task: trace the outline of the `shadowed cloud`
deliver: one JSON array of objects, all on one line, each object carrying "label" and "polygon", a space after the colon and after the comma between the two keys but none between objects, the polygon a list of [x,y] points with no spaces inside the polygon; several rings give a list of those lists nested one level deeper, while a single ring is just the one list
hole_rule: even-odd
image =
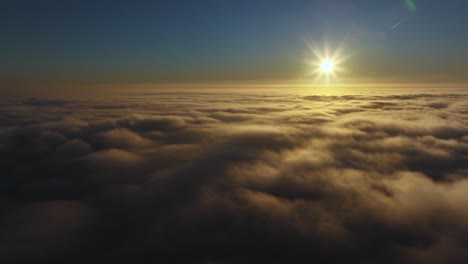
[{"label": "shadowed cloud", "polygon": [[464,205],[468,197],[468,107],[466,94],[419,94],[416,89],[414,94],[394,95],[303,95],[282,93],[267,95],[253,92],[212,93],[158,93],[124,98],[7,100],[1,104],[0,153],[1,164],[0,211],[0,262],[5,263],[146,263],[151,262],[212,263],[465,263],[468,259],[468,209]]}]

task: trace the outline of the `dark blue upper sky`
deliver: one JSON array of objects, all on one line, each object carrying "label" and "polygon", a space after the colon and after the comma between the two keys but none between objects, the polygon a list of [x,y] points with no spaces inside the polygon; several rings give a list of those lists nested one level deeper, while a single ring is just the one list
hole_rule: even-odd
[{"label": "dark blue upper sky", "polygon": [[[0,46],[0,67],[2,78],[13,79],[126,81],[163,81],[277,79],[300,78],[307,70],[303,60],[313,57],[304,42],[323,43],[326,38],[332,47],[342,43],[346,53],[354,55],[345,65],[351,77],[367,79],[392,79],[457,81],[463,79],[468,70],[468,1],[460,0],[317,0],[267,0],[249,1],[205,0],[131,1],[109,0],[80,1],[46,0],[16,0],[1,2],[0,27],[2,39]],[[403,20],[401,24],[392,30],[394,25]]]}]

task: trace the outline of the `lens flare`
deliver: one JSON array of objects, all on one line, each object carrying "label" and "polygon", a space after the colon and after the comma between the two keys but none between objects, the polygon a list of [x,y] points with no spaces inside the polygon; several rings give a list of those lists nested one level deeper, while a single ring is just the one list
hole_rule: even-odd
[{"label": "lens flare", "polygon": [[343,66],[343,63],[350,57],[342,55],[342,45],[339,45],[336,49],[332,50],[326,42],[321,49],[314,46],[309,43],[307,43],[308,46],[315,58],[307,60],[306,63],[308,65],[313,69],[307,72],[306,77],[314,76],[316,80],[322,80],[329,81],[333,79],[337,79],[339,74],[346,71]]}]

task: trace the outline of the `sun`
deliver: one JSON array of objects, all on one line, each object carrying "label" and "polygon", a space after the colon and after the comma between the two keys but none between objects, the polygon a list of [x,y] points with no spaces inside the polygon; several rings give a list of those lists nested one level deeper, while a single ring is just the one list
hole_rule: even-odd
[{"label": "sun", "polygon": [[350,58],[350,55],[346,56],[343,53],[343,47],[341,43],[336,49],[331,48],[329,44],[325,42],[321,49],[316,46],[306,42],[314,58],[307,58],[306,63],[311,67],[305,76],[314,76],[316,81],[324,80],[327,82],[338,79],[340,74],[346,72],[343,64]]},{"label": "sun", "polygon": [[334,68],[334,62],[330,60],[325,60],[321,62],[320,68],[321,72],[327,74],[333,72]]}]

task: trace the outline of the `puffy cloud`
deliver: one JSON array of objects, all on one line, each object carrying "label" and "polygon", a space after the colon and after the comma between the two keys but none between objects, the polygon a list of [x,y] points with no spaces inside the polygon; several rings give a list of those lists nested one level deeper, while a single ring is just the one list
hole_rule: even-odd
[{"label": "puffy cloud", "polygon": [[6,99],[1,104],[0,152],[2,175],[0,213],[0,259],[2,263],[73,262],[79,263],[126,262],[138,263],[157,262],[243,263],[247,262],[392,263],[467,263],[468,212],[464,203],[468,198],[468,106],[465,94],[392,94],[377,96],[369,94],[345,95],[302,95],[291,93],[260,93],[243,91],[231,93],[161,93],[113,98],[75,99]]},{"label": "puffy cloud", "polygon": [[151,140],[143,138],[136,133],[126,128],[120,128],[118,129],[114,129],[99,133],[96,136],[95,143],[102,146],[102,148],[124,148],[122,149],[131,148],[143,147],[146,145],[151,145]]},{"label": "puffy cloud", "polygon": [[79,156],[88,154],[92,151],[89,144],[79,139],[75,139],[68,141],[55,149],[58,156],[62,156],[66,157],[71,156]]}]

